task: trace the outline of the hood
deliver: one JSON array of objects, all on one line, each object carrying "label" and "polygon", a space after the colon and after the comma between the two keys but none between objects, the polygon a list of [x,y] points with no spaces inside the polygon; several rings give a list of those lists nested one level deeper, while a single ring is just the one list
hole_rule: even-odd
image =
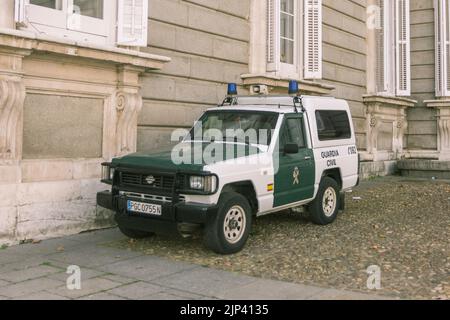
[{"label": "hood", "polygon": [[[199,172],[203,171],[205,166],[220,163],[226,161],[260,153],[261,151],[258,147],[246,145],[247,146],[239,145],[238,149],[235,145],[229,145],[221,143],[196,143],[194,146],[190,143],[183,143],[174,147],[147,153],[142,152],[129,155],[114,159],[112,162],[116,167],[130,167],[151,168],[157,170],[172,172]],[[219,156],[221,151],[224,156]],[[217,161],[213,161],[215,157]]]}]

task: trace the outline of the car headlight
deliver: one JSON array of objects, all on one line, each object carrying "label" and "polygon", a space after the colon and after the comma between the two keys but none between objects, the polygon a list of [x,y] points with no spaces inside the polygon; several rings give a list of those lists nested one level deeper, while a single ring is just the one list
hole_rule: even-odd
[{"label": "car headlight", "polygon": [[190,183],[190,189],[203,192],[210,193],[214,192],[216,190],[217,186],[217,180],[216,176],[191,176],[189,181]]},{"label": "car headlight", "polygon": [[108,184],[112,184],[113,182],[113,181],[115,170],[116,169],[112,168],[110,163],[105,163],[103,164],[102,165],[102,182]]}]

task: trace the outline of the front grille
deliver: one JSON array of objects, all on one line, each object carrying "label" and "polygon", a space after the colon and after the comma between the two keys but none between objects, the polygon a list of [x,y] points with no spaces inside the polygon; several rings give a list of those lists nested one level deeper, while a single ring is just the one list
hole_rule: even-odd
[{"label": "front grille", "polygon": [[171,190],[174,185],[175,179],[173,176],[169,176],[146,174],[138,174],[134,173],[122,172],[121,175],[121,184],[131,186],[143,186],[156,188],[161,189]]}]

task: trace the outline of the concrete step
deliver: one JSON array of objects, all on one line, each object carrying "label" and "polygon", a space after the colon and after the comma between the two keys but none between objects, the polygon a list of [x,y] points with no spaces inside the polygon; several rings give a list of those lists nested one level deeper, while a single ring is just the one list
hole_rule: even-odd
[{"label": "concrete step", "polygon": [[400,172],[402,176],[421,178],[450,179],[450,161],[441,161],[418,159],[411,159],[409,160],[403,160],[399,161],[397,165]]}]

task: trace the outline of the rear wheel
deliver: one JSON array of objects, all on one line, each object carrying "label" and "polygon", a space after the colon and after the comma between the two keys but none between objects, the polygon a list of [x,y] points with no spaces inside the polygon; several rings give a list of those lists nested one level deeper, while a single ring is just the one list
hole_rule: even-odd
[{"label": "rear wheel", "polygon": [[213,251],[219,254],[233,254],[242,250],[246,243],[249,237],[252,219],[252,211],[247,199],[238,193],[230,192],[222,195],[219,201],[219,209],[217,214],[205,227],[204,241],[206,246]]},{"label": "rear wheel", "polygon": [[310,219],[316,224],[321,225],[327,225],[335,221],[340,208],[340,203],[341,199],[339,191],[339,186],[337,182],[333,179],[329,177],[324,177],[320,184],[318,193],[315,200],[309,205],[308,210],[310,215]]},{"label": "rear wheel", "polygon": [[154,235],[154,233],[150,232],[140,231],[142,230],[130,229],[119,225],[118,227],[121,232],[126,236],[129,238],[134,239],[141,239],[148,238]]}]

